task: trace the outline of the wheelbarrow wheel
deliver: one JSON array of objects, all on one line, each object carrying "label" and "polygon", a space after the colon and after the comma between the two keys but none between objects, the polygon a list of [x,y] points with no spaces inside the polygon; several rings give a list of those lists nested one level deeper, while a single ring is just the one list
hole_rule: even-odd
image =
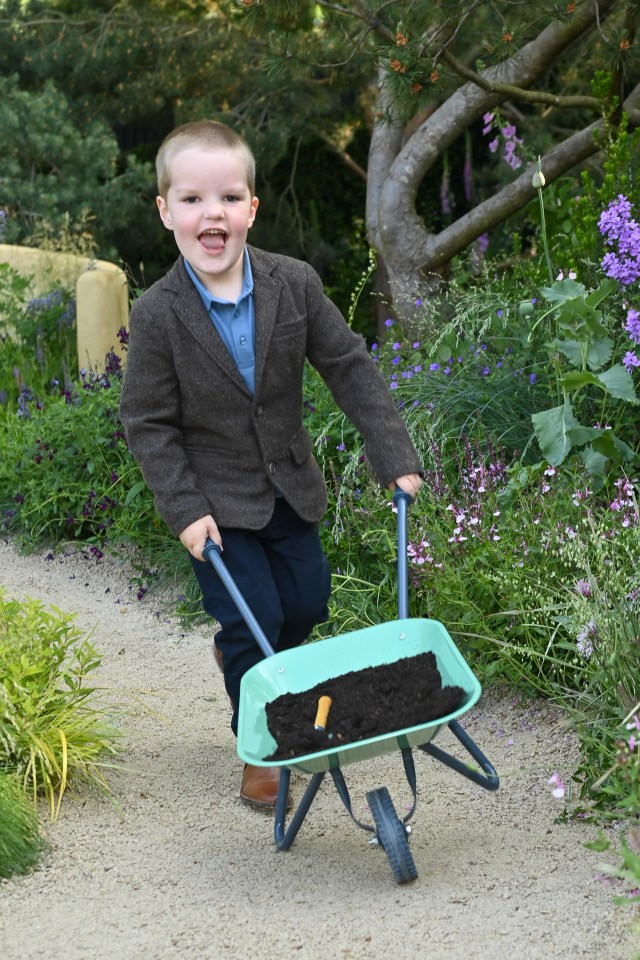
[{"label": "wheelbarrow wheel", "polygon": [[374,820],[378,843],[384,849],[390,864],[395,881],[399,884],[407,883],[416,879],[418,875],[413,858],[410,852],[406,828],[397,815],[387,788],[383,787],[365,794]]}]

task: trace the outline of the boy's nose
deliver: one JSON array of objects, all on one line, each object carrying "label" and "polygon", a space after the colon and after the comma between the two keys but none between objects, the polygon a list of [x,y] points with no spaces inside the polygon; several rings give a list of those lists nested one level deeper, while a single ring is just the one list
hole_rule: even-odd
[{"label": "boy's nose", "polygon": [[219,219],[223,214],[223,205],[221,201],[211,197],[204,205],[204,214],[207,219]]}]

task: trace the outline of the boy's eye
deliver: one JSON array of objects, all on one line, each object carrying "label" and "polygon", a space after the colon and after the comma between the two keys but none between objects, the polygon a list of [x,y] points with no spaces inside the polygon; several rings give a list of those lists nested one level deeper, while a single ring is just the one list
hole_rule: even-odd
[{"label": "boy's eye", "polygon": [[189,196],[185,198],[184,197],[184,202],[188,204],[192,204],[197,202],[198,198],[199,197],[193,196]]},{"label": "boy's eye", "polygon": [[235,195],[227,195],[225,198],[226,201],[231,202],[239,202],[241,198],[239,196]]}]

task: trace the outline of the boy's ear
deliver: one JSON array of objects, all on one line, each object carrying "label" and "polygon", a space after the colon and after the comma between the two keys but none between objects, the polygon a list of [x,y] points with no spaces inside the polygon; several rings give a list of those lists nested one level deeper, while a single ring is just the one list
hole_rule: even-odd
[{"label": "boy's ear", "polygon": [[162,196],[156,196],[156,203],[160,216],[165,227],[170,230],[173,230],[171,218],[166,202]]},{"label": "boy's ear", "polygon": [[259,203],[258,197],[253,197],[251,202],[251,206],[250,211],[249,220],[248,224],[249,228],[252,226],[255,219],[256,213]]}]

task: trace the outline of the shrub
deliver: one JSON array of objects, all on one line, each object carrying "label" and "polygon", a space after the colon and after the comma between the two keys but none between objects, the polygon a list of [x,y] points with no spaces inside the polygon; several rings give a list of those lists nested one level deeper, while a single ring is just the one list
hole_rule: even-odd
[{"label": "shrub", "polygon": [[44,794],[52,815],[56,814],[67,784],[83,782],[103,790],[108,788],[101,768],[112,761],[117,752],[118,731],[107,720],[105,710],[97,704],[97,689],[87,685],[88,678],[99,665],[101,658],[90,641],[73,624],[73,617],[54,608],[49,612],[40,601],[31,599],[21,602],[7,598],[0,589],[0,770],[16,776],[35,801],[38,794]]},{"label": "shrub", "polygon": [[8,878],[15,874],[24,874],[37,865],[46,847],[44,838],[40,831],[36,810],[29,802],[19,784],[12,778],[0,771],[0,878]]}]

